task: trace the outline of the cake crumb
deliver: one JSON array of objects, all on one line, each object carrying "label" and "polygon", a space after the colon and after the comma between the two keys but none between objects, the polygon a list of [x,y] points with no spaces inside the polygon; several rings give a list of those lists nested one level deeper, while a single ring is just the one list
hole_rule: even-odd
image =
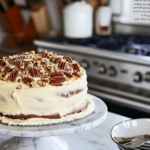
[{"label": "cake crumb", "polygon": [[94,113],[96,113],[96,110],[94,110]]}]

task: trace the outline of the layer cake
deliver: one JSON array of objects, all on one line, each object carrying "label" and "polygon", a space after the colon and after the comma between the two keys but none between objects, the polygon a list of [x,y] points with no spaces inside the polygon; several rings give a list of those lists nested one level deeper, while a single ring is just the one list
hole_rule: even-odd
[{"label": "layer cake", "polygon": [[46,50],[36,55],[34,51],[26,52],[21,54],[17,54],[12,56],[4,57],[0,61],[0,121],[7,124],[12,125],[41,125],[59,123],[71,121],[82,118],[90,114],[94,111],[95,107],[92,97],[87,94],[87,78],[85,70],[75,61],[68,56],[60,56]]}]

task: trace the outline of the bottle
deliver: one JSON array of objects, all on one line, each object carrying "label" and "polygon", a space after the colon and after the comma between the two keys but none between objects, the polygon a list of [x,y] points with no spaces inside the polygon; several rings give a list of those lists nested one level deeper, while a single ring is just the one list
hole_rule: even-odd
[{"label": "bottle", "polygon": [[95,33],[98,35],[104,35],[104,36],[112,34],[111,33],[111,24],[112,12],[110,7],[108,6],[101,6],[103,7],[99,7],[96,12],[95,27]]}]

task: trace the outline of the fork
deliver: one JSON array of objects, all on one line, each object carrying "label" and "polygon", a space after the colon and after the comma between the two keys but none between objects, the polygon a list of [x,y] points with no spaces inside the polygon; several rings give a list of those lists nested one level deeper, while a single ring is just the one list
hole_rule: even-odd
[{"label": "fork", "polygon": [[143,138],[147,140],[148,141],[150,141],[150,135],[138,135],[140,136],[128,137],[113,137],[120,143],[121,142],[130,141],[135,138],[138,137],[139,138]]},{"label": "fork", "polygon": [[150,135],[139,135],[141,136],[129,137],[125,138],[127,137],[115,137],[115,138],[119,143],[120,144],[124,147],[129,148],[134,148],[139,146],[142,145],[148,141],[150,141]]}]

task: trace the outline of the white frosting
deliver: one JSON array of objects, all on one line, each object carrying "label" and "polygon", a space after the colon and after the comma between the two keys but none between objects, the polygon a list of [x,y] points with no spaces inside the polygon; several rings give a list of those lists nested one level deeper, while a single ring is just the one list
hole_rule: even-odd
[{"label": "white frosting", "polygon": [[[4,114],[19,115],[19,114],[30,115],[30,114],[42,116],[43,115],[50,115],[54,114],[59,113],[61,117],[82,105],[86,100],[87,98],[87,77],[85,72],[84,70],[84,75],[76,80],[73,78],[68,81],[64,81],[63,86],[57,86],[59,87],[49,85],[45,87],[42,87],[37,84],[36,87],[32,88],[22,82],[18,83],[19,82],[11,82],[7,83],[6,81],[0,81],[0,112]],[[80,93],[72,95],[68,92],[74,92],[78,90],[82,90]],[[23,85],[21,90],[15,88],[19,85]],[[66,95],[68,94],[68,97],[62,97],[61,93],[62,94]],[[34,78],[36,81],[40,78]]]},{"label": "white frosting", "polygon": [[65,117],[63,117],[59,119],[51,119],[37,118],[33,118],[25,120],[14,119],[10,119],[5,117],[0,117],[0,121],[3,123],[5,123],[9,125],[40,125],[55,124],[59,123],[68,122],[79,119],[83,118],[88,115],[92,113],[95,109],[95,104],[93,100],[92,101],[92,96],[89,96],[89,94],[87,100],[88,104],[86,109],[82,110],[82,112],[73,114],[71,115],[69,115]]}]

